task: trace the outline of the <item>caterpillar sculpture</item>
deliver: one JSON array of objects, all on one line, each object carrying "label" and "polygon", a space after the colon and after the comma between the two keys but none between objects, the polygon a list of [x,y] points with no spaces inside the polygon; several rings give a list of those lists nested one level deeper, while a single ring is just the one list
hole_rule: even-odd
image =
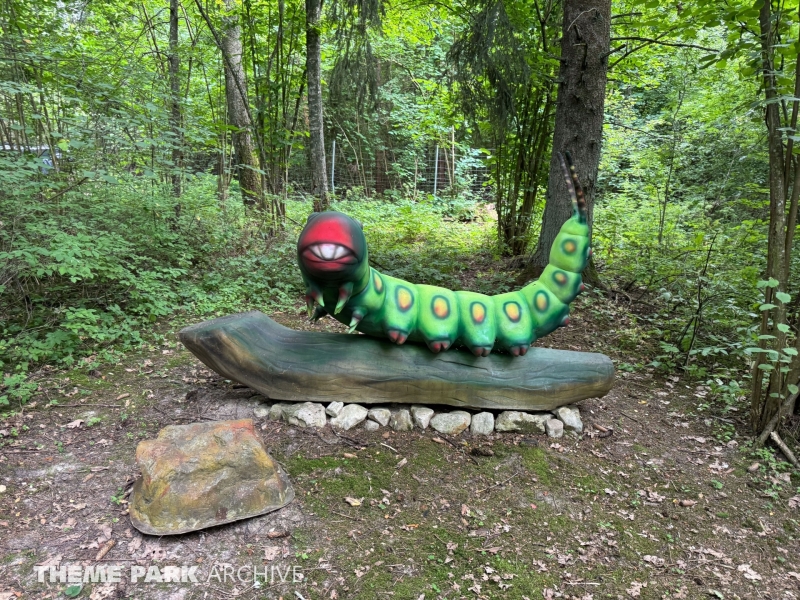
[{"label": "caterpillar sculpture", "polygon": [[539,279],[517,291],[491,296],[465,291],[453,291],[436,286],[413,284],[381,273],[369,266],[367,245],[360,223],[342,213],[334,212],[312,213],[298,240],[298,261],[307,290],[306,297],[310,314],[316,303],[313,319],[329,314],[351,328],[375,337],[387,337],[398,345],[408,341],[426,343],[432,352],[437,353],[459,344],[465,346],[477,356],[487,356],[495,349],[509,352],[515,356],[524,355],[535,340],[568,323],[569,304],[583,289],[581,274],[591,254],[586,202],[570,156],[567,152],[566,157],[558,155],[573,204],[573,215],[562,227],[551,248],[548,265]]}]

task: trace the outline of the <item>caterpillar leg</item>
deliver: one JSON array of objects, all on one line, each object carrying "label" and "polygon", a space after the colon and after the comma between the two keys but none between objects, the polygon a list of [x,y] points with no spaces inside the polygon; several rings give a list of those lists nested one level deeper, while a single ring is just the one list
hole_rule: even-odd
[{"label": "caterpillar leg", "polygon": [[417,332],[432,352],[437,353],[449,349],[457,338],[459,330],[459,308],[455,292],[440,287],[424,285],[416,285],[419,301],[419,305],[417,313]]},{"label": "caterpillar leg", "polygon": [[415,285],[386,275],[381,275],[381,283],[385,288],[386,297],[382,309],[382,328],[388,338],[396,344],[403,344],[415,330],[419,303],[419,295]]},{"label": "caterpillar leg", "polygon": [[477,293],[460,291],[456,293],[460,322],[460,341],[476,356],[488,356],[494,347],[496,336],[496,320],[493,301],[490,297]]},{"label": "caterpillar leg", "polygon": [[524,355],[535,338],[533,321],[528,303],[524,295],[518,291],[493,296],[495,317],[497,324],[497,345],[500,349],[505,350],[516,356]]},{"label": "caterpillar leg", "polygon": [[310,318],[310,321],[315,322],[328,314],[327,310],[326,310],[320,306],[315,306],[313,314]]}]

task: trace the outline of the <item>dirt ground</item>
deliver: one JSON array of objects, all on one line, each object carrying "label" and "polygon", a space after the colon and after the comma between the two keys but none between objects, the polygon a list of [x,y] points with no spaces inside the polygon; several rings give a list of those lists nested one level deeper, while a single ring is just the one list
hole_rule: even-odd
[{"label": "dirt ground", "polygon": [[[254,416],[255,392],[219,378],[175,342],[130,356],[123,363],[39,373],[40,393],[22,412],[0,421],[0,598],[129,598],[156,599],[249,598],[320,599],[641,598],[800,599],[800,477],[769,454],[749,452],[743,418],[699,410],[709,394],[704,386],[675,377],[662,378],[645,369],[621,370],[609,396],[580,403],[586,428],[583,436],[553,439],[500,433],[486,438],[447,438],[433,431],[396,433],[384,428],[372,434],[359,428],[338,435],[328,429],[311,431],[256,418],[266,448],[290,473],[297,499],[276,513],[186,535],[159,537],[141,535],[128,521],[126,493],[135,477],[135,446],[169,424]],[[620,365],[642,362],[634,340],[630,342],[625,311],[606,306],[601,320],[596,303],[580,303],[571,326],[543,340],[551,347],[606,352]],[[120,566],[121,582],[51,583],[48,574],[69,566]],[[170,566],[192,568],[197,582],[159,582]],[[275,319],[295,328],[311,328],[299,315],[276,314]],[[131,581],[132,566],[151,577]],[[362,501],[352,507],[344,497]]]}]

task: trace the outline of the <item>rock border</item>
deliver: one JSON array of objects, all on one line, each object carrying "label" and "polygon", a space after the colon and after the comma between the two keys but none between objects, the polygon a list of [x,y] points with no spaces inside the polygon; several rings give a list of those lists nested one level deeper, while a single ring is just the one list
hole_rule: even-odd
[{"label": "rock border", "polygon": [[292,426],[320,428],[328,425],[341,431],[347,431],[359,427],[367,431],[377,431],[384,428],[400,431],[425,430],[429,428],[441,434],[456,436],[467,430],[474,436],[487,436],[493,433],[545,433],[554,440],[568,433],[578,436],[584,430],[578,405],[570,405],[546,412],[504,411],[467,410],[437,411],[421,404],[376,406],[372,405],[366,408],[358,404],[343,405],[338,401],[328,405],[312,402],[277,402],[272,404],[264,397],[258,395],[250,399],[263,399],[253,410],[255,417],[286,422]]}]

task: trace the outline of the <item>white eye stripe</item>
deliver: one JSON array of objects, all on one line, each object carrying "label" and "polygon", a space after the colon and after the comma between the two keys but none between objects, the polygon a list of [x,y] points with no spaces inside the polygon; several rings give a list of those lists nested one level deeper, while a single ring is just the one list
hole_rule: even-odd
[{"label": "white eye stripe", "polygon": [[352,253],[348,248],[342,245],[329,243],[322,243],[320,244],[315,244],[309,247],[309,250],[318,258],[325,260],[336,260]]}]

